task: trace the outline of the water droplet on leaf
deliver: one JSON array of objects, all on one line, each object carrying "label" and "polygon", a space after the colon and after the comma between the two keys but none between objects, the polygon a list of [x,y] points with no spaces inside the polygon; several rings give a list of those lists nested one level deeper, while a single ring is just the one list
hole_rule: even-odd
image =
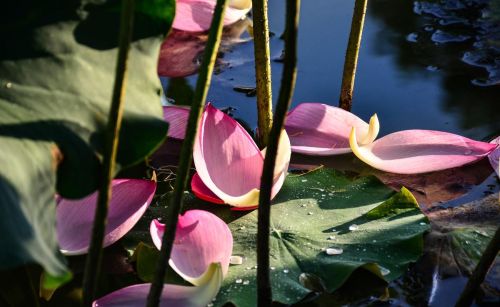
[{"label": "water droplet on leaf", "polygon": [[329,255],[339,255],[343,253],[343,249],[339,248],[326,248],[326,254]]}]

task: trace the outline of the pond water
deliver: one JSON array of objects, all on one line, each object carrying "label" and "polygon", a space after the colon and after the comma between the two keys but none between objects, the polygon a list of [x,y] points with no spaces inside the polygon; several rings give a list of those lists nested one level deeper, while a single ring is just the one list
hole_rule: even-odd
[{"label": "pond water", "polygon": [[[440,19],[428,14],[416,15],[413,2],[396,0],[378,0],[369,2],[359,59],[352,112],[366,120],[374,113],[378,114],[381,124],[381,136],[399,130],[421,128],[447,131],[464,135],[476,139],[484,139],[500,132],[500,85],[485,87],[474,85],[473,80],[486,78],[488,74],[484,68],[475,67],[463,62],[462,58],[467,51],[473,50],[474,41],[439,43],[434,42],[429,38],[433,33],[447,31],[447,26],[440,26]],[[320,102],[332,105],[338,104],[343,62],[349,31],[354,1],[330,0],[302,1],[299,37],[299,47],[297,84],[292,105],[302,102]],[[239,86],[254,87],[253,44],[250,40],[236,45],[228,51],[224,52],[219,72],[214,76],[208,99],[218,107],[234,107],[234,116],[247,122],[252,128],[256,127],[257,114],[255,102],[256,98],[234,91]],[[275,35],[270,39],[272,59],[279,59],[284,44],[279,37],[283,31],[285,0],[269,0],[269,28]],[[168,96],[183,104],[196,83],[196,75],[185,78],[173,80],[161,78]],[[272,65],[274,101],[276,101],[281,77],[282,63],[273,60]],[[427,38],[422,34],[414,43],[411,38],[426,30],[430,33]],[[249,35],[244,33],[243,38]]]},{"label": "pond water", "polygon": [[[478,60],[477,56],[492,28],[500,33],[498,25],[485,24],[483,19],[488,1],[479,0],[463,1],[438,1],[418,2],[395,0],[378,0],[369,2],[359,59],[352,112],[367,121],[376,112],[381,123],[381,135],[404,129],[428,129],[452,132],[479,140],[487,140],[500,133],[500,76],[500,48]],[[334,0],[303,0],[301,10],[297,83],[293,100],[293,107],[301,102],[320,102],[337,106],[339,95],[345,50],[349,33],[354,1]],[[221,58],[208,95],[208,100],[220,108],[231,107],[233,116],[249,125],[249,129],[256,129],[257,123],[256,98],[234,90],[239,87],[254,87],[253,43],[246,32],[241,35],[243,41],[224,51]],[[406,277],[391,286],[393,300],[382,305],[409,305],[408,301],[436,306],[453,305],[464,283],[464,278],[446,279],[444,283],[431,274],[424,279],[424,284],[407,283],[412,277]],[[283,47],[283,41],[279,38],[284,28],[285,0],[269,0],[269,20],[272,33],[271,48],[274,102],[276,101],[281,77],[282,65],[279,61]],[[193,75],[185,78],[161,78],[167,97],[181,104],[189,103],[197,76]],[[492,175],[480,186],[472,189],[471,194],[449,203],[455,205],[482,197],[486,186],[495,185],[494,191],[499,191],[498,180]],[[410,301],[404,298],[413,295]],[[468,13],[463,16],[464,7]]]}]

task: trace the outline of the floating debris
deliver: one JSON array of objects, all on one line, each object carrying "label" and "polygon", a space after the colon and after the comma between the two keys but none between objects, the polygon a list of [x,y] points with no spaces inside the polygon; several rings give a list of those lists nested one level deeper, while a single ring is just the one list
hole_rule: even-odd
[{"label": "floating debris", "polygon": [[229,263],[233,265],[241,265],[243,263],[244,259],[242,256],[236,255],[234,255],[230,257]]},{"label": "floating debris", "polygon": [[335,240],[336,238],[336,236],[330,236],[326,239],[331,240]]},{"label": "floating debris", "polygon": [[272,266],[270,268],[271,270],[275,270],[276,268]]},{"label": "floating debris", "polygon": [[244,280],[242,284],[245,285],[249,285],[250,281],[248,280]]},{"label": "floating debris", "polygon": [[248,97],[252,97],[256,96],[256,87],[246,86],[237,86],[233,87],[233,90],[237,92],[243,93]]},{"label": "floating debris", "polygon": [[289,272],[289,270],[288,269],[284,269],[283,272],[283,273],[288,274]]},{"label": "floating debris", "polygon": [[313,215],[313,212],[308,212],[308,215]]},{"label": "floating debris", "polygon": [[241,279],[236,279],[235,282],[236,284],[240,284],[244,281]]}]

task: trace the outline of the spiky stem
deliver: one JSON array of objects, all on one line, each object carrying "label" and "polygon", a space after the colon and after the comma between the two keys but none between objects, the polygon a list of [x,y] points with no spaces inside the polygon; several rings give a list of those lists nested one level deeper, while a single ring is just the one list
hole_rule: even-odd
[{"label": "spiky stem", "polygon": [[179,165],[173,193],[168,209],[168,214],[163,218],[169,226],[166,229],[162,238],[162,244],[153,282],[148,296],[147,307],[157,307],[163,290],[163,283],[175,236],[178,217],[182,207],[183,201],[184,191],[187,185],[190,170],[192,162],[192,154],[195,138],[210,84],[214,66],[221,39],[223,24],[223,18],[227,0],[217,0],[206,47],[203,57],[203,61],[199,73],[189,116],[186,135],[181,148]]},{"label": "spiky stem", "polygon": [[128,65],[128,60],[134,20],[134,12],[135,0],[124,0],[121,16],[118,54],[112,99],[109,113],[106,134],[101,180],[98,191],[98,198],[92,230],[92,235],[88,255],[86,261],[83,280],[83,306],[91,306],[96,290],[97,282],[99,278],[102,256],[102,248],[109,202],[111,195],[111,184],[115,171],[115,163],[117,152],[124,105]]},{"label": "spiky stem", "polygon": [[284,66],[280,90],[273,123],[271,130],[262,173],[259,200],[258,218],[257,263],[258,306],[264,307],[271,306],[272,298],[272,292],[269,271],[269,250],[271,193],[273,184],[274,172],[279,144],[280,138],[283,128],[287,112],[290,106],[296,81],[297,43],[298,24],[299,20],[300,0],[287,0],[285,39],[285,49]]}]

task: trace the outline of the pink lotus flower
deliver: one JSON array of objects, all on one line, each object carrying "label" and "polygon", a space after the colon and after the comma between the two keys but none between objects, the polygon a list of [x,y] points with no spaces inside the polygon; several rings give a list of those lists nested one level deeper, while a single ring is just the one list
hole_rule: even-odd
[{"label": "pink lotus flower", "polygon": [[[207,306],[217,294],[221,286],[223,278],[220,264],[216,263],[212,263],[205,272],[199,279],[199,286],[191,287],[168,284],[164,285],[159,306],[164,307]],[[147,298],[151,285],[150,283],[134,285],[120,289],[105,296],[93,302],[93,307],[141,307],[146,306]]]},{"label": "pink lotus flower", "polygon": [[458,167],[475,162],[485,157],[495,149],[499,145],[475,141],[459,135],[440,131],[424,130],[409,130],[399,131],[385,136],[369,144],[359,146],[356,137],[356,130],[354,126],[350,136],[350,142],[351,148],[355,155],[361,160],[374,168],[387,172],[403,174],[416,174],[443,170]]},{"label": "pink lotus flower", "polygon": [[[216,0],[177,0],[176,5],[176,12],[172,27],[179,30],[191,32],[201,32],[209,29],[214,11]],[[223,21],[224,25],[229,25],[239,20],[243,19],[251,8],[252,3],[251,0],[230,0],[226,9]]]},{"label": "pink lotus flower", "polygon": [[[199,210],[190,210],[179,216],[177,227],[176,235],[169,262],[170,266],[182,277],[194,285],[199,285],[198,279],[205,271],[210,263],[219,262],[221,265],[223,276],[227,275],[230,257],[232,253],[233,241],[232,235],[227,224],[215,215],[207,211]],[[150,231],[152,239],[156,247],[160,250],[165,226],[157,220],[153,220],[150,227]]]},{"label": "pink lotus flower", "polygon": [[[156,185],[155,181],[134,179],[116,179],[112,181],[112,197],[109,206],[108,217],[103,246],[109,246],[117,241],[133,228],[148,207],[155,193]],[[89,247],[98,193],[94,193],[82,199],[76,200],[65,199],[58,197],[57,200],[56,219],[57,223],[57,232],[60,248],[63,254],[70,255],[78,255],[87,253]]]},{"label": "pink lotus flower", "polygon": [[[161,297],[160,306],[206,306],[215,297],[219,290],[224,276],[228,270],[230,257],[232,252],[233,240],[229,227],[219,218],[210,212],[199,210],[190,210],[183,215],[179,216],[176,235],[169,263],[176,272],[187,281],[195,286],[191,287],[164,284],[164,289]],[[94,302],[93,307],[104,306],[144,306],[151,284],[139,284],[120,289],[99,299]],[[161,249],[161,239],[166,226],[153,219],[150,230],[153,241],[157,248]]]},{"label": "pink lotus flower", "polygon": [[352,151],[361,160],[374,168],[388,172],[403,174],[412,174],[436,171],[457,167],[477,161],[485,157],[499,145],[475,141],[461,136],[445,132],[428,130],[411,130],[399,131],[375,140],[379,130],[378,118],[374,115],[368,124],[354,115],[339,108],[317,103],[302,103],[289,113],[286,123],[286,129],[290,136],[293,151],[305,154],[316,155],[332,155],[346,153]]},{"label": "pink lotus flower", "polygon": [[164,119],[169,125],[167,136],[171,138],[178,139],[184,139],[186,131],[187,124],[189,116],[190,108],[182,106],[164,106],[163,111]]},{"label": "pink lotus flower", "polygon": [[352,152],[349,143],[349,134],[352,127],[356,127],[356,132],[357,138],[361,144],[369,144],[377,137],[379,130],[379,124],[376,115],[371,118],[369,124],[353,114],[340,108],[330,106],[325,104],[317,103],[301,103],[288,114],[285,124],[285,128],[290,138],[292,152],[310,155],[323,156],[342,154]]},{"label": "pink lotus flower", "polygon": [[[195,141],[193,156],[197,172],[191,182],[192,192],[200,198],[215,203],[225,203],[240,208],[247,208],[254,207],[258,204],[260,180],[266,150],[261,151],[247,132],[239,123],[221,111],[208,104],[203,114],[198,134]],[[276,195],[283,184],[287,171],[291,155],[290,142],[284,130],[281,136],[274,176],[274,180],[272,192],[272,198]]]}]

